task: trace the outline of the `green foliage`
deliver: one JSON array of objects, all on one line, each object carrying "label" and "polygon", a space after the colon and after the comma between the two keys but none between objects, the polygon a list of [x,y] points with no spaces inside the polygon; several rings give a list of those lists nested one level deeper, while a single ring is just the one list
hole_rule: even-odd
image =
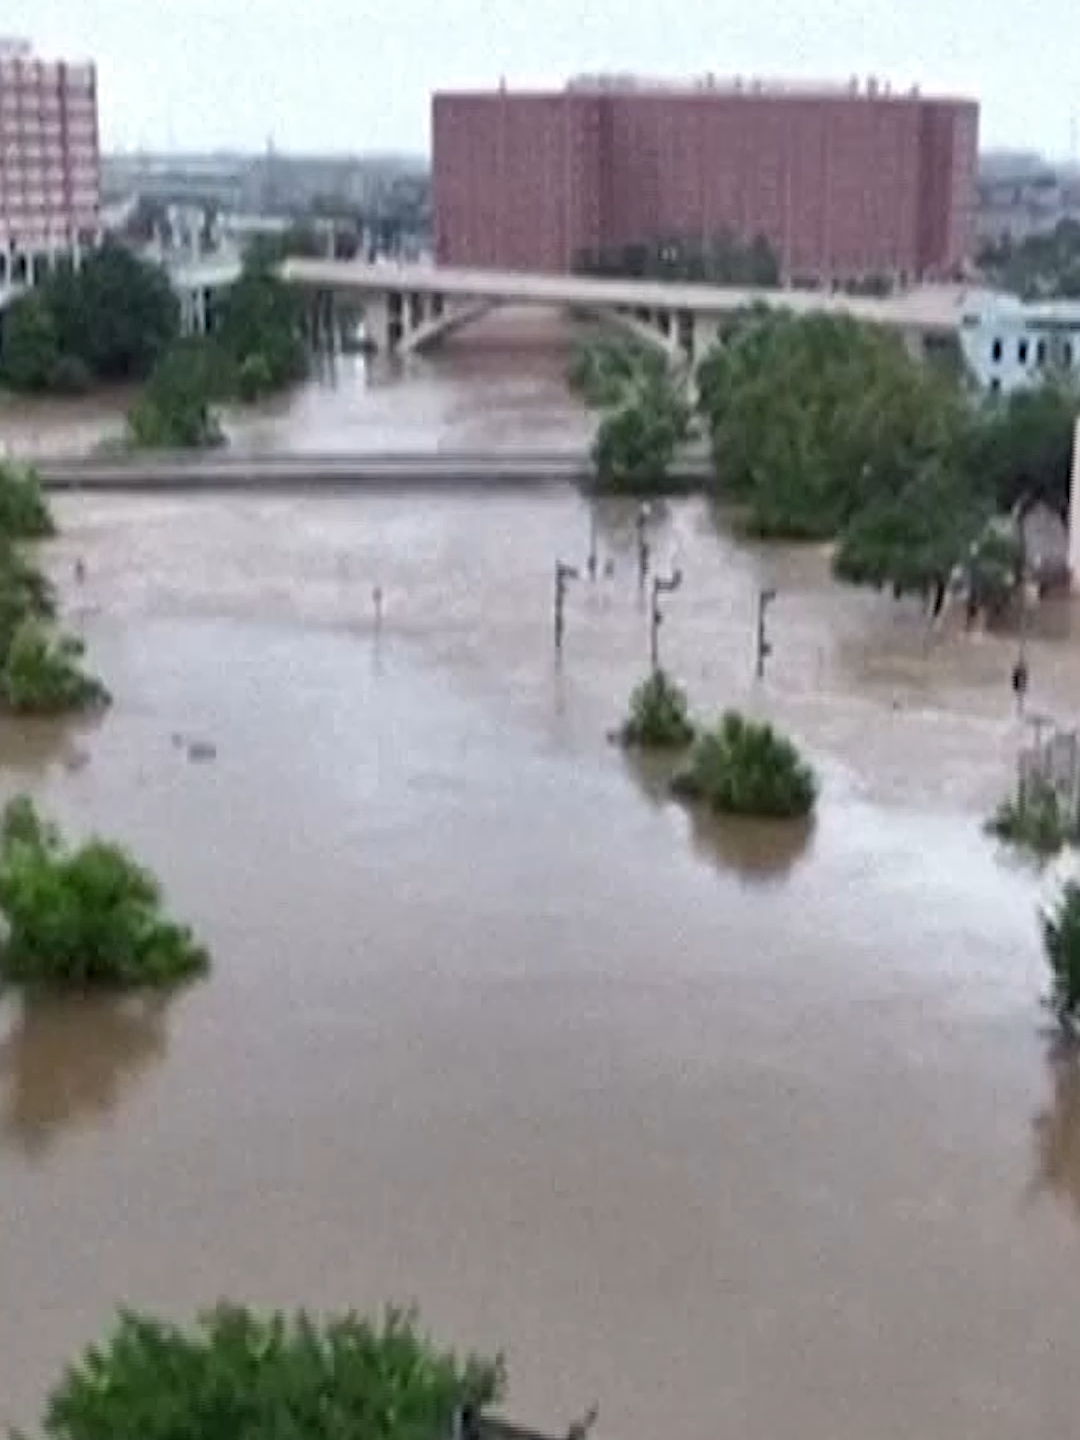
[{"label": "green foliage", "polygon": [[5,315],[0,353],[0,381],[21,392],[77,393],[95,382],[119,382],[142,379],[178,334],[179,308],[167,276],[160,268],[146,264],[122,246],[108,243],[87,255],[78,270],[66,265],[48,276],[34,290],[16,300]]},{"label": "green foliage", "polygon": [[1056,906],[1044,913],[1042,919],[1042,931],[1044,950],[1051,973],[1051,986],[1048,1003],[1062,1028],[1070,1032],[1075,1031],[1080,1010],[1080,883],[1074,880],[1066,883]]},{"label": "green foliage", "polygon": [[637,686],[631,696],[628,715],[619,732],[620,742],[627,747],[650,749],[683,749],[693,741],[695,733],[685,693],[662,669],[657,669]]},{"label": "green foliage", "polygon": [[19,296],[10,304],[2,321],[2,347],[0,351],[0,377],[6,386],[17,392],[36,393],[53,391],[60,358],[59,340],[53,316],[41,292],[31,291]]},{"label": "green foliage", "polygon": [[987,831],[1002,841],[1028,851],[1042,859],[1057,854],[1063,847],[1080,839],[1075,818],[1070,818],[1053,787],[1044,781],[1037,781],[1026,788],[1021,788],[1016,796],[1005,799],[988,822]]},{"label": "green foliage", "polygon": [[839,316],[820,314],[798,319],[785,312],[760,312],[746,316],[728,343],[708,354],[698,370],[699,407],[710,432],[719,488],[745,502],[751,529],[766,536],[829,539],[872,497],[900,490],[918,474],[930,457],[951,458],[963,432],[964,410],[960,391],[909,355],[898,335]]},{"label": "green foliage", "polygon": [[155,879],[121,847],[94,838],[76,848],[66,845],[56,829],[41,819],[29,797],[9,801],[0,823],[0,909],[7,932],[0,950],[0,977],[5,983],[85,987],[124,987],[165,986],[196,977],[209,967],[206,952],[195,943],[189,930],[161,917],[161,891]]},{"label": "green foliage", "polygon": [[991,619],[997,619],[1004,615],[1017,593],[1023,577],[1023,561],[1022,546],[1017,535],[992,527],[986,529],[974,542],[965,566],[967,585],[972,605]]},{"label": "green foliage", "polygon": [[125,1312],[110,1338],[70,1368],[49,1400],[44,1429],[46,1440],[353,1440],[436,1440],[450,1434],[456,1408],[468,1402],[478,1411],[501,1398],[504,1387],[503,1363],[470,1357],[463,1362],[436,1347],[419,1331],[412,1313],[391,1311],[377,1324],[352,1315],[320,1322],[304,1314],[261,1317],[239,1307],[223,1305],[186,1330],[150,1317]]},{"label": "green foliage", "polygon": [[65,268],[48,280],[43,291],[56,323],[61,353],[78,356],[95,380],[113,382],[136,380],[146,376],[175,339],[179,328],[179,306],[166,273],[160,267],[146,263],[120,244],[108,242],[85,256],[79,269]]},{"label": "green foliage", "polygon": [[619,493],[651,493],[665,489],[672,460],[689,433],[690,411],[667,375],[654,377],[643,377],[634,385],[618,408],[605,415],[598,428],[592,451],[598,486]]},{"label": "green foliage", "polygon": [[1075,424],[1080,411],[1080,396],[1073,385],[1051,373],[1043,385],[1014,391],[1003,397],[989,397],[980,407],[966,439],[965,467],[970,476],[984,487],[999,510],[1009,511],[1019,502],[1042,500],[1064,517],[1068,509]]},{"label": "green foliage", "polygon": [[214,338],[238,378],[248,368],[248,381],[236,380],[235,390],[241,396],[254,377],[264,383],[256,390],[259,395],[288,386],[304,378],[309,367],[301,330],[303,315],[302,301],[295,289],[283,282],[261,255],[248,260],[240,277],[223,295]]},{"label": "green foliage", "polygon": [[968,554],[986,527],[987,511],[974,503],[958,475],[933,464],[898,491],[872,498],[844,529],[833,563],[836,576],[852,583],[892,589],[897,596],[912,592],[926,597],[946,586],[960,558]]},{"label": "green foliage", "polygon": [[633,341],[595,340],[576,348],[567,370],[567,380],[571,389],[582,396],[587,404],[595,408],[609,408],[620,404],[634,386],[644,381],[662,381],[666,371],[666,358],[655,348]]},{"label": "green foliage", "polygon": [[267,358],[262,353],[253,353],[246,356],[240,364],[237,373],[237,390],[240,399],[246,403],[253,403],[274,390],[274,376]]},{"label": "green foliage", "polygon": [[16,632],[24,621],[29,618],[41,621],[54,619],[56,612],[55,596],[51,584],[6,538],[0,535],[0,661],[6,658]]},{"label": "green foliage", "polygon": [[11,540],[28,540],[48,538],[55,534],[55,524],[37,472],[32,467],[0,462],[0,534]]},{"label": "green foliage", "polygon": [[144,390],[129,410],[127,418],[127,438],[132,447],[151,449],[190,449],[209,448],[222,443],[223,436],[211,404],[214,393],[208,362],[196,347],[178,346],[158,364]]},{"label": "green foliage", "polygon": [[15,713],[26,715],[53,715],[105,708],[110,702],[109,693],[102,683],[83,668],[84,647],[82,641],[72,636],[52,632],[39,619],[28,617],[23,619],[13,633],[0,676],[0,688],[8,708]]},{"label": "green foliage", "polygon": [[767,723],[753,721],[731,710],[723,715],[718,726],[699,735],[687,766],[674,778],[672,791],[681,798],[702,802],[718,813],[774,819],[801,819],[811,814],[817,799],[817,781],[812,769],[802,758],[793,743]]}]

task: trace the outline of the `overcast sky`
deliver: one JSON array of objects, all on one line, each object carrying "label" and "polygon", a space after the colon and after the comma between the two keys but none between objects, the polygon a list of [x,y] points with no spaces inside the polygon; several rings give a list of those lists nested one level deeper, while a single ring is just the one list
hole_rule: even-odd
[{"label": "overcast sky", "polygon": [[99,61],[103,141],[108,148],[263,148],[270,136],[279,149],[427,151],[431,89],[495,83],[554,83],[575,72],[614,69],[673,75],[707,72],[845,79],[854,74],[970,94],[982,100],[982,143],[1068,154],[1080,131],[1080,0],[907,0],[757,0],[736,4],[728,0],[68,0],[0,0],[0,33],[30,39],[43,54]]}]

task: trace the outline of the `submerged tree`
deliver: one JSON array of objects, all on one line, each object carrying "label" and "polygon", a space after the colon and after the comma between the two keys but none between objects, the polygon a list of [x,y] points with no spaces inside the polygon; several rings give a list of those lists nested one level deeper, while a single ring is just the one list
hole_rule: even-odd
[{"label": "submerged tree", "polygon": [[631,696],[628,715],[618,733],[619,741],[628,748],[655,749],[683,749],[692,742],[695,732],[685,692],[661,669],[656,669],[636,687]]},{"label": "submerged tree", "polygon": [[1080,1014],[1080,883],[1073,880],[1067,882],[1056,905],[1042,916],[1042,929],[1044,949],[1051,976],[1051,984],[1048,1003],[1063,1030],[1074,1034]]},{"label": "submerged tree", "polygon": [[47,1440],[295,1440],[433,1440],[451,1434],[456,1414],[465,1406],[475,1415],[502,1397],[505,1381],[502,1359],[459,1358],[436,1347],[419,1329],[413,1313],[390,1310],[379,1323],[351,1315],[323,1320],[305,1314],[261,1316],[238,1306],[222,1305],[186,1329],[142,1314],[124,1313],[110,1338],[68,1369],[48,1402],[43,1433]]},{"label": "submerged tree", "polygon": [[7,930],[0,949],[0,982],[67,987],[139,988],[168,986],[204,974],[210,961],[189,930],[162,916],[162,892],[155,878],[120,846],[95,838],[77,846],[67,845],[57,829],[43,819],[28,796],[9,801],[0,822],[0,910]]},{"label": "submerged tree", "polygon": [[681,798],[702,802],[717,813],[774,819],[793,819],[809,817],[817,798],[817,780],[811,767],[804,761],[793,743],[767,723],[754,721],[729,710],[714,729],[700,733],[686,767],[674,778],[673,791]]}]

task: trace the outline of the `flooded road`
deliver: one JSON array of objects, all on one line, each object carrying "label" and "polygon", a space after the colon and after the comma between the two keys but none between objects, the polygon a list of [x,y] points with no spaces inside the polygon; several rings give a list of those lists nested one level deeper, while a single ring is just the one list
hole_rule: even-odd
[{"label": "flooded road", "polygon": [[[557,491],[533,495],[63,501],[51,562],[63,578],[82,555],[89,575],[72,604],[117,706],[93,732],[0,732],[6,788],[29,785],[75,830],[99,827],[130,842],[160,871],[176,908],[208,939],[217,961],[209,981],[170,1006],[4,1004],[0,1033],[0,1419],[29,1421],[63,1360],[100,1331],[120,1301],[184,1314],[223,1295],[270,1305],[358,1306],[415,1298],[431,1328],[457,1344],[506,1348],[515,1416],[560,1427],[598,1400],[602,1434],[617,1439],[1010,1440],[1071,1434],[1080,1397],[1080,1086],[1040,1034],[1036,875],[999,858],[978,825],[1003,788],[1017,739],[1007,682],[1014,648],[993,638],[926,646],[919,616],[884,600],[831,587],[822,554],[740,548],[692,501],[661,514],[653,542],[658,564],[685,570],[662,627],[663,657],[705,709],[733,699],[778,715],[814,756],[825,779],[821,817],[801,848],[759,830],[697,827],[604,741],[649,653],[634,574],[632,515],[616,505],[601,511],[597,533],[614,578],[571,588],[562,668],[550,650],[553,560],[584,561],[590,524],[578,497]],[[1075,712],[1080,670],[1064,611],[1031,652],[1035,704]],[[761,583],[777,584],[766,686],[751,686],[756,596]],[[216,762],[190,765],[173,735],[212,739]],[[372,586],[386,594],[381,635],[372,630]]]}]

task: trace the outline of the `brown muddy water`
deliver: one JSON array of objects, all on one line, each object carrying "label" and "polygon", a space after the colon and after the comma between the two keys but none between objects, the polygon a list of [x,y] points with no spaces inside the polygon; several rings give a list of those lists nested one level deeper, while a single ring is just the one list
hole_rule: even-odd
[{"label": "brown muddy water", "polygon": [[[419,450],[443,446],[460,449],[557,449],[587,445],[592,427],[588,414],[568,396],[564,379],[570,344],[581,332],[549,313],[512,310],[496,313],[455,337],[437,352],[392,365],[346,357],[320,362],[312,383],[262,405],[225,413],[222,423],[234,450],[260,453],[278,449],[298,453]],[[26,456],[86,454],[120,437],[131,392],[121,391],[71,400],[18,401],[0,396],[0,452]]]},{"label": "brown muddy water", "polygon": [[[118,1302],[185,1314],[224,1295],[268,1305],[358,1306],[415,1298],[432,1328],[455,1343],[507,1349],[515,1415],[557,1426],[599,1401],[602,1434],[632,1440],[1062,1437],[1080,1403],[1080,1086],[1041,1035],[1036,905],[1047,882],[997,856],[978,826],[1005,781],[1016,735],[1009,708],[1007,642],[948,640],[927,651],[912,612],[829,585],[823,556],[737,547],[693,501],[658,517],[657,561],[681,563],[687,579],[666,608],[664,655],[704,707],[735,698],[777,714],[810,750],[825,776],[820,820],[803,848],[760,831],[697,829],[603,739],[648,654],[627,511],[605,509],[598,532],[615,577],[571,592],[563,667],[553,666],[550,614],[553,558],[583,560],[589,527],[582,501],[558,490],[532,495],[64,501],[51,563],[63,578],[82,555],[89,577],[68,598],[117,703],[102,725],[76,736],[24,729],[3,735],[4,787],[28,786],[77,831],[98,827],[131,843],[161,872],[176,908],[208,938],[217,960],[213,978],[174,1004],[4,1004],[0,1039],[0,1417],[28,1421],[64,1358],[101,1331]],[[1076,651],[1058,633],[1034,645],[1037,703],[1063,713],[1080,689]],[[777,583],[771,667],[762,693],[751,686],[754,597],[761,581]],[[211,739],[216,761],[192,765],[173,736]],[[382,635],[372,633],[373,585],[386,592]]]},{"label": "brown muddy water", "polygon": [[[820,817],[809,837],[695,824],[604,740],[647,661],[647,624],[636,593],[632,514],[604,507],[597,532],[613,578],[571,588],[563,666],[552,663],[553,561],[584,561],[590,525],[581,500],[555,489],[531,494],[64,500],[50,560],[117,704],[94,730],[2,729],[3,790],[30,788],[77,833],[97,828],[134,845],[160,872],[175,908],[210,941],[217,963],[209,981],[171,1004],[0,1002],[0,1421],[31,1421],[65,1358],[102,1331],[119,1302],[185,1315],[223,1295],[267,1305],[368,1308],[414,1298],[440,1337],[508,1351],[514,1415],[557,1428],[599,1401],[600,1436],[620,1440],[1013,1440],[1074,1434],[1080,1384],[1080,1075],[1052,1053],[1042,1027],[1036,906],[1053,884],[996,853],[979,826],[1006,784],[1018,740],[1008,684],[1013,642],[950,637],[928,646],[917,614],[829,583],[824,555],[737,546],[695,501],[659,513],[654,555],[687,577],[667,603],[662,654],[704,710],[732,700],[777,716],[811,752],[825,781]],[[326,448],[572,442],[585,423],[561,390],[562,355],[485,350],[482,334],[447,357],[370,388],[356,375],[291,398],[250,442]],[[1080,619],[1066,607],[1044,617],[1032,650],[1033,707],[1067,718],[1080,700]],[[766,685],[752,685],[756,595],[776,584]],[[191,764],[176,737],[212,740],[215,761]],[[386,595],[381,635],[373,633],[371,591]]]}]

